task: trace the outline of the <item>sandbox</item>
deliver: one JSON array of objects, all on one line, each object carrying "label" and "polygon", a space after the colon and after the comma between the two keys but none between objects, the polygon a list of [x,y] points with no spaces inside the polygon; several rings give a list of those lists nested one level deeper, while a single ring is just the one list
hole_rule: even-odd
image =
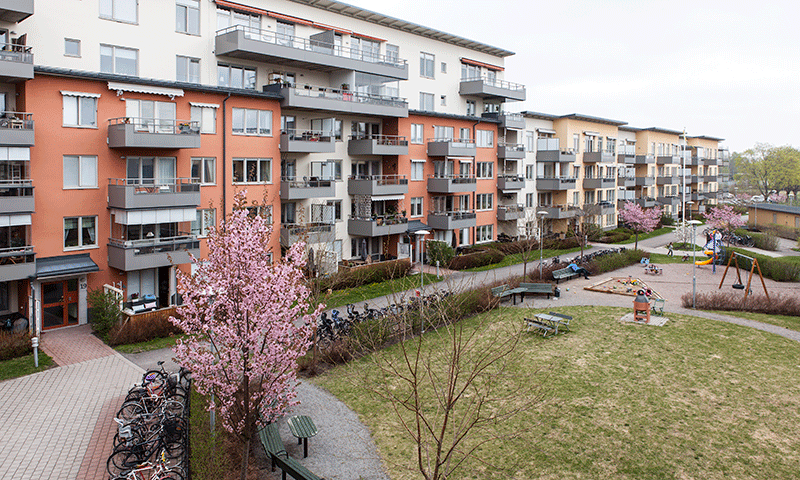
[{"label": "sandbox", "polygon": [[583,289],[597,292],[624,295],[635,297],[638,290],[650,290],[651,294],[650,299],[662,299],[662,297],[645,282],[640,279],[632,277],[610,277],[585,287]]}]

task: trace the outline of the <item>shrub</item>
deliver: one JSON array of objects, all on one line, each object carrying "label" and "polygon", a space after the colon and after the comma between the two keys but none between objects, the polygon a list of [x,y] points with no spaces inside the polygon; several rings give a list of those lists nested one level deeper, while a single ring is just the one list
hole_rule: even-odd
[{"label": "shrub", "polygon": [[427,243],[427,256],[429,264],[435,265],[438,260],[441,266],[447,266],[454,256],[454,251],[452,247],[445,242],[437,241],[431,241]]},{"label": "shrub", "polygon": [[665,213],[663,213],[660,222],[662,226],[671,226],[675,224],[675,220],[672,216],[671,214]]},{"label": "shrub", "polygon": [[505,256],[500,251],[493,249],[489,249],[479,252],[453,257],[448,266],[451,270],[461,270],[494,264],[502,261]]},{"label": "shrub", "polygon": [[619,243],[624,242],[630,239],[630,235],[626,233],[622,232],[613,232],[604,236],[599,240],[603,243]]},{"label": "shrub", "polygon": [[[795,282],[800,281],[800,263],[795,263],[783,258],[779,257],[774,258],[763,255],[754,254],[748,251],[736,248],[726,248],[723,264],[726,266],[733,251],[757,258],[759,266],[764,277],[780,282]],[[739,268],[749,271],[752,265],[751,261],[743,257],[738,257],[738,262]],[[731,262],[731,268],[735,264]],[[756,276],[758,271],[755,271]]]},{"label": "shrub", "polygon": [[592,275],[604,273],[626,267],[640,262],[641,258],[645,257],[649,258],[650,255],[640,250],[626,250],[624,251],[601,256],[593,259],[584,266]]},{"label": "shrub", "polygon": [[333,290],[339,290],[347,288],[353,288],[364,285],[403,277],[408,275],[411,268],[410,258],[384,262],[373,265],[364,266],[341,271],[334,275],[315,280],[320,291]]},{"label": "shrub", "polygon": [[119,300],[113,292],[107,292],[100,287],[89,292],[87,297],[88,303],[91,309],[90,321],[93,331],[97,333],[102,339],[107,340],[110,331],[119,323],[122,318],[122,313],[119,307]]},{"label": "shrub", "polygon": [[742,205],[734,205],[733,208],[734,213],[741,215],[749,214],[748,213],[748,209],[746,206]]},{"label": "shrub", "polygon": [[174,325],[169,321],[169,317],[176,313],[174,308],[159,310],[125,318],[115,325],[108,333],[107,343],[112,346],[143,342],[182,333],[180,329]]},{"label": "shrub", "polygon": [[800,241],[800,229],[776,224],[768,224],[759,227],[762,232],[769,233],[774,235],[778,237],[793,240]]},{"label": "shrub", "polygon": [[777,237],[770,233],[763,234],[757,233],[752,233],[751,235],[754,241],[754,246],[759,249],[771,251],[777,251],[779,248],[779,243]]},{"label": "shrub", "polygon": [[[748,295],[746,301],[742,292],[711,292],[696,294],[695,304],[698,309],[707,310],[742,311],[777,315],[800,316],[800,299],[788,295],[774,294],[768,298],[762,294]],[[688,292],[681,297],[683,307],[688,308],[692,307],[692,294]]]},{"label": "shrub", "polygon": [[521,240],[517,241],[497,244],[497,249],[504,254],[508,255],[525,251],[530,251],[535,250],[539,248],[537,239],[529,239],[527,240]]},{"label": "shrub", "polygon": [[584,233],[590,241],[599,241],[603,237],[606,232],[602,228],[596,224],[591,223],[585,225],[584,229]]},{"label": "shrub", "polygon": [[20,332],[0,332],[0,360],[8,360],[30,354],[33,350],[31,343],[31,339],[27,331],[22,331]]}]

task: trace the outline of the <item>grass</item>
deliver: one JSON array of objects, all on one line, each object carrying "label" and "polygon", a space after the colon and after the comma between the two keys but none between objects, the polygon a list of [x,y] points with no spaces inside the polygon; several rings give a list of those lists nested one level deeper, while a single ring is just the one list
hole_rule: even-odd
[{"label": "grass", "polygon": [[215,433],[210,432],[209,413],[206,408],[207,398],[201,395],[193,388],[191,394],[191,408],[189,421],[190,425],[191,447],[191,478],[198,480],[215,480],[224,478],[226,473],[231,469],[231,460],[227,454],[226,433],[221,426],[221,422],[217,418]]},{"label": "grass", "polygon": [[[420,279],[419,275],[411,275],[406,277],[365,285],[359,287],[334,291],[329,294],[323,294],[321,301],[326,303],[326,309],[336,308],[348,304],[362,302],[378,297],[408,290],[420,286]],[[425,285],[439,281],[435,274],[426,274],[424,280]]]},{"label": "grass", "polygon": [[[546,339],[522,331],[511,375],[544,385],[548,399],[538,408],[485,427],[502,439],[508,431],[524,432],[520,440],[497,442],[479,447],[474,458],[468,459],[451,478],[667,479],[680,478],[726,479],[731,478],[794,478],[800,466],[800,429],[800,411],[796,407],[800,386],[796,381],[800,356],[796,342],[758,330],[727,323],[671,313],[666,327],[623,324],[617,320],[631,309],[596,307],[562,307],[558,311],[574,316],[571,333]],[[369,357],[337,368],[314,380],[354,409],[370,429],[391,478],[396,480],[417,478],[414,444],[403,432],[392,407],[375,395],[367,395],[359,382],[377,373]],[[532,311],[507,308],[464,320],[464,328],[477,328],[483,319],[480,335],[487,340],[505,327],[521,328],[522,316],[531,316]],[[424,340],[442,353],[450,346],[446,335],[430,331]],[[513,391],[494,391],[496,398],[513,398]],[[393,347],[381,353],[399,358],[399,348]],[[422,392],[422,405],[432,405],[429,392]],[[396,396],[406,395],[397,387]]]},{"label": "grass", "polygon": [[800,331],[800,316],[791,316],[756,313],[737,311],[712,311],[710,312],[751,320],[782,327],[796,331]]},{"label": "grass", "polygon": [[[506,255],[501,262],[489,265],[462,270],[466,272],[477,272],[495,269],[518,264],[523,263],[522,253],[513,253],[515,254]],[[579,246],[574,248],[557,250],[553,249],[544,249],[541,257],[544,259],[548,259],[555,256],[558,256],[582,250]],[[529,252],[529,266],[538,263],[540,257],[538,250]],[[584,251],[589,250],[592,246],[585,246]]]},{"label": "grass", "polygon": [[39,368],[34,367],[34,356],[31,354],[25,356],[3,361],[0,361],[0,381],[7,380],[28,375],[46,370],[54,365],[52,358],[45,354],[40,350],[38,355],[39,361]]},{"label": "grass", "polygon": [[[663,228],[656,229],[651,232],[645,233],[640,233],[638,239],[640,241],[673,232],[675,228],[667,227],[661,227]],[[623,241],[615,242],[612,244],[632,244],[636,242],[636,238],[635,234],[628,239]]]},{"label": "grass", "polygon": [[157,338],[147,341],[123,345],[112,347],[117,351],[121,353],[130,354],[140,353],[174,346],[179,336],[171,336],[167,337]]}]

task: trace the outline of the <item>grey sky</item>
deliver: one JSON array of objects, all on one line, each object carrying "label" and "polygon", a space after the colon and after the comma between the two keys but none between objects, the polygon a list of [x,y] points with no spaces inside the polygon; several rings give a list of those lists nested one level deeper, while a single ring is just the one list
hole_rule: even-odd
[{"label": "grey sky", "polygon": [[580,113],[628,122],[632,126],[687,130],[687,134],[722,137],[732,151],[743,151],[758,142],[800,145],[798,130],[800,117],[800,2],[783,0],[755,2],[735,1],[560,0],[550,1],[472,0],[343,0],[351,4],[514,51],[516,55],[506,59],[506,80],[526,84],[528,101],[507,104],[509,111],[530,110],[554,114]]}]

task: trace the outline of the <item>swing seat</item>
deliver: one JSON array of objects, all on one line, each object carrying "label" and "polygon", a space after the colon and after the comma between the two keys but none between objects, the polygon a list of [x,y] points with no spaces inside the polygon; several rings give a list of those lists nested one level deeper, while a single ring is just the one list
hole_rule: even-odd
[{"label": "swing seat", "polygon": [[735,289],[740,290],[744,290],[745,286],[742,284],[734,284],[731,286]]}]

